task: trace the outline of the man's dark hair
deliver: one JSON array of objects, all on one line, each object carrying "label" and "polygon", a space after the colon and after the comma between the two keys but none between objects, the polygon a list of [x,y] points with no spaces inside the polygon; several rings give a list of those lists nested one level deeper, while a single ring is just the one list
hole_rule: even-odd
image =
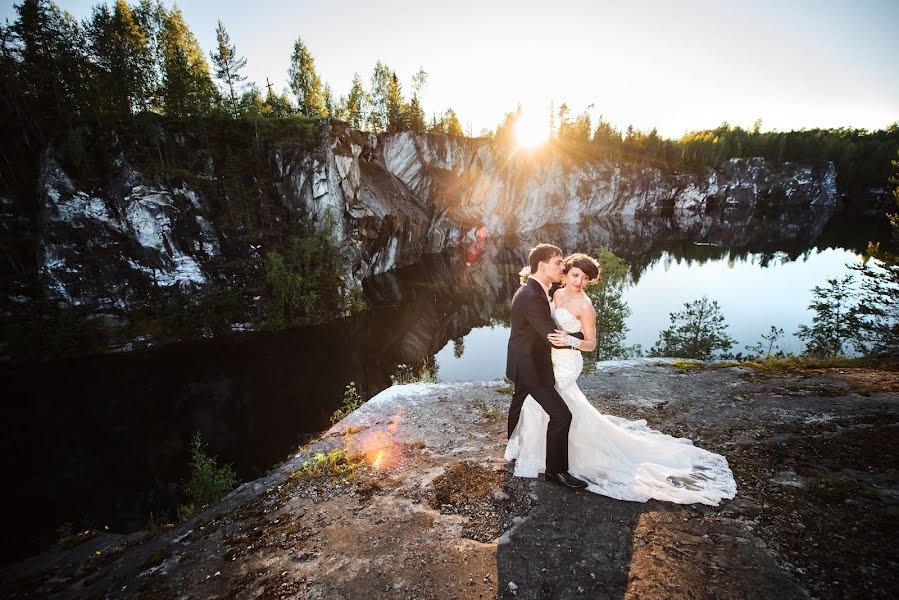
[{"label": "man's dark hair", "polygon": [[556,256],[562,256],[563,254],[559,247],[549,244],[539,244],[530,250],[528,258],[530,270],[531,274],[536,275],[538,268],[538,264],[541,262],[547,262],[552,258]]}]

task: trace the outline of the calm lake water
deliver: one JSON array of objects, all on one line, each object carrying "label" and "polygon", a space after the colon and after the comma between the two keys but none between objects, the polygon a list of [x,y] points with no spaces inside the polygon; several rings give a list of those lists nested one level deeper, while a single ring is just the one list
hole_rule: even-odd
[{"label": "calm lake water", "polygon": [[[638,283],[625,290],[624,298],[632,312],[626,323],[628,330],[624,345],[640,344],[645,352],[659,339],[659,332],[670,326],[670,313],[684,310],[684,304],[705,295],[711,300],[717,300],[728,325],[727,333],[736,341],[730,352],[747,354],[746,346],[761,342],[760,334],[767,334],[771,325],[781,328],[785,332],[776,347],[795,354],[803,352],[804,344],[795,334],[799,324],[811,324],[813,312],[807,308],[812,299],[812,289],[830,279],[852,273],[846,265],[861,263],[861,258],[857,251],[837,248],[812,248],[796,260],[783,253],[768,262],[762,254],[751,254],[734,260],[728,257],[701,262],[681,259],[666,251],[644,271]],[[510,329],[502,324],[472,329],[463,339],[463,353],[458,357],[457,342],[451,341],[435,356],[439,379],[450,381],[501,379],[504,375],[506,346]]]},{"label": "calm lake water", "polygon": [[775,324],[787,333],[783,349],[798,352],[802,345],[792,335],[800,323],[810,323],[811,288],[848,271],[845,264],[858,262],[868,240],[887,239],[884,219],[848,220],[825,212],[793,215],[728,214],[711,220],[694,216],[602,219],[576,226],[556,227],[506,240],[491,240],[484,255],[468,268],[456,253],[431,257],[415,266],[368,279],[363,285],[371,309],[359,316],[320,327],[176,345],[153,351],[24,365],[0,365],[9,400],[0,448],[13,518],[4,537],[2,560],[21,558],[53,542],[57,527],[70,522],[75,531],[108,526],[113,532],[144,529],[152,513],[157,520],[173,518],[180,499],[179,484],[186,477],[191,436],[199,430],[211,453],[234,466],[242,481],[257,478],[289,456],[304,440],[328,427],[330,415],[340,404],[345,386],[354,381],[367,398],[391,385],[393,377],[418,370],[424,363],[436,368],[443,380],[489,380],[503,376],[509,304],[529,248],[541,240],[555,243],[567,251],[593,252],[603,244],[630,262],[635,283],[625,297],[632,311],[627,342],[649,348],[668,323],[668,314],[702,295],[718,300],[740,351]]}]

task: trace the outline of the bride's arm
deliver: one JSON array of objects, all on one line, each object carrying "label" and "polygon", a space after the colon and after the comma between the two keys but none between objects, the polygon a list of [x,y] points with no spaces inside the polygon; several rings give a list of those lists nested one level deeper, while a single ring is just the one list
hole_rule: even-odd
[{"label": "bride's arm", "polygon": [[578,316],[581,322],[584,338],[577,348],[582,351],[590,351],[595,350],[597,344],[596,335],[596,317],[595,310],[592,305],[588,303],[587,305],[582,307]]},{"label": "bride's arm", "polygon": [[591,303],[584,305],[579,305],[572,314],[581,322],[581,332],[569,333],[557,330],[557,334],[552,334],[548,336],[551,342],[556,346],[564,346],[574,348],[583,351],[593,351],[596,347],[596,320],[595,311]]}]

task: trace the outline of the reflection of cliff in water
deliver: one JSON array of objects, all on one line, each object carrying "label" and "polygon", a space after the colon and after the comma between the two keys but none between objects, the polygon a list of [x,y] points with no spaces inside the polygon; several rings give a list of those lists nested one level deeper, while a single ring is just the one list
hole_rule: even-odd
[{"label": "reflection of cliff in water", "polygon": [[211,453],[234,465],[242,481],[258,477],[290,455],[306,436],[328,428],[330,415],[340,405],[346,385],[353,381],[367,398],[391,385],[391,376],[406,366],[432,362],[434,356],[449,340],[466,335],[472,328],[507,319],[508,301],[497,302],[496,298],[510,298],[517,279],[491,259],[480,260],[467,269],[458,256],[435,256],[419,265],[365,282],[371,309],[352,318],[276,334],[256,334],[242,338],[173,345],[156,351],[102,356],[37,364],[0,365],[0,372],[10,399],[0,447],[14,513],[18,515],[7,534],[0,561],[24,556],[54,541],[56,528],[68,521],[77,531],[109,525],[113,531],[132,531],[145,527],[152,512],[158,521],[172,517],[179,502],[179,482],[186,478],[191,436],[199,430]]},{"label": "reflection of cliff in water", "polygon": [[599,247],[605,246],[631,264],[633,279],[638,280],[642,272],[666,253],[674,259],[702,263],[713,260],[739,261],[758,254],[758,263],[763,267],[773,260],[781,261],[796,261],[812,248],[838,247],[862,253],[869,239],[881,239],[884,235],[882,219],[854,219],[849,223],[829,210],[767,214],[763,212],[733,213],[712,217],[689,213],[677,213],[671,216],[637,217],[627,215],[598,217],[574,226],[554,226],[506,240],[506,244],[520,257],[520,263],[524,265],[528,249],[539,242],[549,242],[560,246],[566,253],[580,251],[595,254]]},{"label": "reflection of cliff in water", "polygon": [[402,363],[418,363],[431,358],[451,340],[464,336],[474,328],[499,323],[507,323],[511,297],[518,285],[518,273],[521,268],[512,252],[489,245],[483,255],[469,267],[457,255],[440,255],[430,257],[415,267],[372,277],[365,281],[365,293],[370,304],[381,310],[387,306],[394,306],[396,311],[390,320],[397,329],[384,332],[384,343]]},{"label": "reflection of cliff in water", "polygon": [[507,324],[510,300],[518,285],[518,272],[527,262],[528,251],[539,242],[555,243],[566,253],[582,251],[594,254],[601,245],[607,247],[630,263],[635,281],[651,265],[664,256],[669,259],[702,263],[717,260],[739,261],[753,255],[758,265],[765,268],[772,261],[787,262],[799,259],[813,248],[844,248],[863,253],[868,239],[878,239],[882,219],[855,219],[850,222],[835,217],[832,210],[768,213],[760,211],[742,213],[730,212],[714,217],[689,213],[639,218],[627,215],[597,218],[577,225],[550,226],[537,231],[490,241],[481,257],[468,268],[457,255],[433,256],[413,267],[369,278],[365,282],[365,294],[375,311],[386,311],[385,319],[371,318],[370,326],[377,327],[389,322],[388,328],[374,335],[387,353],[400,363],[417,364],[428,361],[448,342],[466,335],[471,329],[498,323]]}]

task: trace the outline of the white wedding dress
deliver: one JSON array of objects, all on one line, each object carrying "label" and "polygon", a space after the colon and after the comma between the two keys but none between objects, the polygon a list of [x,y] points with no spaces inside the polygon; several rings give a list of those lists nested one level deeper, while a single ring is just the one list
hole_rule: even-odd
[{"label": "white wedding dress", "polygon": [[[589,491],[622,500],[643,502],[651,498],[682,504],[698,503],[717,505],[721,499],[732,499],[737,491],[734,477],[724,457],[694,446],[690,440],[672,437],[648,428],[645,420],[632,421],[602,414],[592,406],[576,384],[584,363],[581,352],[574,349],[551,349],[552,360],[557,390],[572,413],[572,421],[568,437],[569,473],[588,482]],[[506,460],[515,460],[514,476],[533,478],[545,470],[547,415],[538,403],[529,396],[524,401],[519,421],[508,443],[505,454]],[[561,329],[573,333],[581,330],[581,322],[566,309],[552,307],[553,317]]]}]

